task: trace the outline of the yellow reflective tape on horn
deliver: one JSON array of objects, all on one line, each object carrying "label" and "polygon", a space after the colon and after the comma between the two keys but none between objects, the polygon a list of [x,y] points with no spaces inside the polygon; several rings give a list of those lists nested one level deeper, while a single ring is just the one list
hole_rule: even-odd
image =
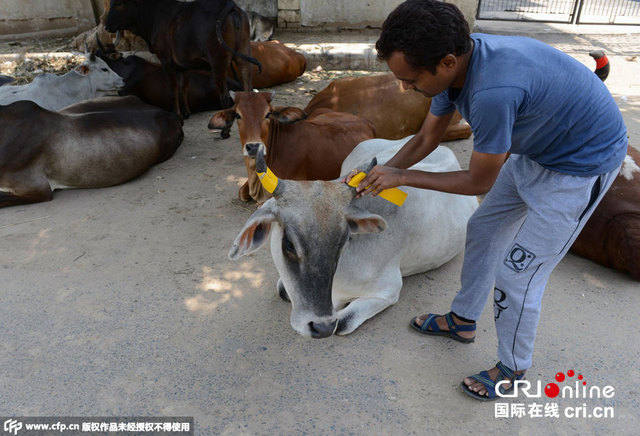
[{"label": "yellow reflective tape on horn", "polygon": [[278,179],[272,171],[267,167],[267,172],[256,172],[263,186],[268,193],[273,193],[276,188],[278,184]]},{"label": "yellow reflective tape on horn", "polygon": [[[406,199],[408,194],[401,190],[397,188],[389,188],[391,189],[386,189],[377,194],[384,199],[400,207],[401,207]],[[359,184],[366,176],[365,172],[360,172],[354,176],[348,183],[349,186],[356,188]]]}]

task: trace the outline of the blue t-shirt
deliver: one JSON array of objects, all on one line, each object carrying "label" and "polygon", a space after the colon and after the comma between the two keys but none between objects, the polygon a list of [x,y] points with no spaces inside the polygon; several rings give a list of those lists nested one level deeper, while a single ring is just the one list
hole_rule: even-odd
[{"label": "blue t-shirt", "polygon": [[435,115],[442,116],[457,109],[470,124],[474,134],[474,151],[496,154],[508,152],[525,155],[546,168],[571,175],[590,176],[606,173],[618,167],[626,155],[627,141],[626,128],[619,110],[611,94],[596,74],[575,59],[541,42],[530,38],[481,34],[471,34],[474,46],[463,88],[459,90],[449,89],[433,97],[430,111]]}]

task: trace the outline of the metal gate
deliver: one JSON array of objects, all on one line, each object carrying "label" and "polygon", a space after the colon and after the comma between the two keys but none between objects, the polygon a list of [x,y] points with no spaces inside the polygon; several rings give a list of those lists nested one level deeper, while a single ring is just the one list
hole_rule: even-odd
[{"label": "metal gate", "polygon": [[494,0],[479,0],[477,19],[484,19],[518,21],[528,21],[551,22],[583,24],[640,24],[640,0]]}]

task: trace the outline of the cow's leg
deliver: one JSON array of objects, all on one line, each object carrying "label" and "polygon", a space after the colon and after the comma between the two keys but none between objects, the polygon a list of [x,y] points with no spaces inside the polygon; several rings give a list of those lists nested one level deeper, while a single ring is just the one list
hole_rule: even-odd
[{"label": "cow's leg", "polygon": [[0,181],[0,208],[17,205],[49,201],[53,198],[53,193],[47,181],[43,180],[31,182],[28,175],[21,175],[15,178],[16,184],[13,183],[5,177]]},{"label": "cow's leg", "polygon": [[188,71],[183,70],[179,70],[177,73],[178,78],[179,98],[179,102],[181,113],[184,119],[188,118],[191,114],[188,102],[188,98],[189,76]]},{"label": "cow's leg", "polygon": [[337,313],[338,325],[335,334],[344,335],[351,333],[365,321],[397,302],[399,297],[402,286],[402,277],[398,268],[395,271],[373,282],[375,286],[368,289],[371,295],[364,297],[360,297],[352,301]]},{"label": "cow's leg", "polygon": [[215,99],[219,97],[223,109],[231,107],[234,103],[230,96],[226,79],[226,73],[229,67],[231,60],[231,55],[225,50],[223,54],[219,53],[216,57],[209,53],[209,61],[212,70],[211,79],[213,81],[214,91],[219,94],[211,97]]},{"label": "cow's leg", "polygon": [[165,72],[169,78],[171,88],[173,92],[174,106],[174,112],[178,115],[182,116],[180,105],[180,93],[179,86],[176,69],[174,65],[168,62],[163,62],[162,66]]},{"label": "cow's leg", "polygon": [[278,279],[277,286],[277,288],[279,295],[284,301],[289,302],[291,301],[287,293],[284,285],[281,279]]}]

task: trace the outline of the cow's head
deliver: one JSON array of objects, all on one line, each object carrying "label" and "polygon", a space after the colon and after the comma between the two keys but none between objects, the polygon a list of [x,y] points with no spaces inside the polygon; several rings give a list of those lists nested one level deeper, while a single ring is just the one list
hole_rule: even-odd
[{"label": "cow's head", "polygon": [[106,62],[108,66],[126,82],[134,76],[138,76],[144,69],[144,60],[134,55],[125,56],[120,52],[116,48],[119,42],[120,36],[119,31],[114,42],[103,45],[96,35],[96,40],[99,48],[96,52],[96,56],[100,58]]},{"label": "cow's head", "polygon": [[210,120],[208,127],[213,130],[222,130],[222,137],[227,138],[233,122],[237,120],[239,134],[244,156],[255,158],[258,151],[262,151],[264,155],[268,154],[267,146],[272,121],[288,124],[307,117],[302,109],[291,107],[273,107],[271,103],[274,92],[230,92],[235,104],[231,108],[216,112]]},{"label": "cow's head", "polygon": [[94,52],[89,53],[85,53],[86,59],[74,69],[75,73],[88,78],[91,88],[96,92],[96,96],[100,96],[115,91],[124,86],[124,80],[115,72],[114,72],[104,60],[96,56]]},{"label": "cow's head", "polygon": [[136,21],[139,0],[111,0],[110,7],[104,27],[109,32],[115,32],[121,30],[129,30],[138,35],[137,28],[138,26]]},{"label": "cow's head", "polygon": [[[283,285],[292,304],[290,322],[292,327],[303,336],[318,338],[331,336],[337,329],[337,309],[332,300],[333,279],[341,255],[346,246],[352,242],[352,235],[380,232],[387,227],[386,221],[381,217],[358,207],[354,189],[338,181],[303,181],[279,180],[272,197],[250,217],[237,237],[229,253],[230,259],[234,260],[258,250],[266,242],[271,232],[271,252]],[[258,172],[265,171],[266,165],[259,152],[256,164]]]}]

